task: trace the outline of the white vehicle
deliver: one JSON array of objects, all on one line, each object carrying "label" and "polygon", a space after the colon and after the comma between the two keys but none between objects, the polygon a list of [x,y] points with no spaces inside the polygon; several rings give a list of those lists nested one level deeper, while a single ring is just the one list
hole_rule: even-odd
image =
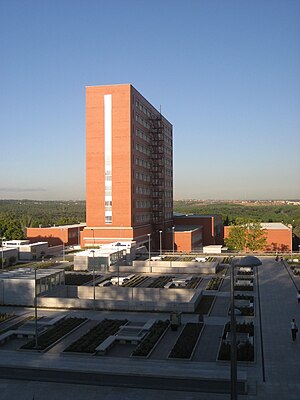
[{"label": "white vehicle", "polygon": [[151,261],[161,261],[162,259],[162,257],[158,256],[153,256],[155,257],[151,257]]}]

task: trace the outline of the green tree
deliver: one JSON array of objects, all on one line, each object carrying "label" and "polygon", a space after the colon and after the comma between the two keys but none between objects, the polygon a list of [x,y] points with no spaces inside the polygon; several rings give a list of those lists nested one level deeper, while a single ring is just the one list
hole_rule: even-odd
[{"label": "green tree", "polygon": [[266,232],[262,228],[260,223],[258,222],[253,222],[247,225],[246,234],[246,248],[250,250],[250,251],[254,251],[263,250],[265,247],[267,243]]},{"label": "green tree", "polygon": [[237,250],[239,251],[245,249],[246,245],[246,228],[242,225],[235,225],[233,226],[232,226],[229,232],[229,236],[225,239],[225,244],[231,249]]},{"label": "green tree", "polygon": [[225,239],[225,243],[230,249],[241,250],[247,250],[254,251],[263,250],[267,243],[266,232],[261,228],[261,223],[249,220],[243,219],[237,219],[238,224],[231,227],[228,238]]}]

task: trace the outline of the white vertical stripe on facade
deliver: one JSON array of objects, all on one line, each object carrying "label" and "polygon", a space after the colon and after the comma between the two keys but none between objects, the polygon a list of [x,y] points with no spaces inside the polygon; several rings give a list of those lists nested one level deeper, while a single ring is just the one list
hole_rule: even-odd
[{"label": "white vertical stripe on facade", "polygon": [[105,187],[105,223],[112,223],[112,95],[104,95],[104,147],[105,177],[104,181]]}]

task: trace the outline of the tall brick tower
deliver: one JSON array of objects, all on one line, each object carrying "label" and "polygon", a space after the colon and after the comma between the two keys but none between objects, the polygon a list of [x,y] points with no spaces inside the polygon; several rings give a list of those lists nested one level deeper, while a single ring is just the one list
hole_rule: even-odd
[{"label": "tall brick tower", "polygon": [[172,126],[130,83],[120,85],[92,86],[86,87],[86,219],[87,225],[82,234],[82,245],[94,245],[123,240],[135,240],[138,244],[147,243],[150,233],[152,242],[157,247],[159,231],[163,232],[172,226],[173,210],[173,157]]}]

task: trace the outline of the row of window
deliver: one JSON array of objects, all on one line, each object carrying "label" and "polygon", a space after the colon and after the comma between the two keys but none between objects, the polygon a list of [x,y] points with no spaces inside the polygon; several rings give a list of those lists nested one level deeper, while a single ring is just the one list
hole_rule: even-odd
[{"label": "row of window", "polygon": [[136,222],[141,222],[145,223],[150,222],[151,218],[151,215],[149,214],[139,214],[141,215],[136,215]]},{"label": "row of window", "polygon": [[[149,118],[153,117],[153,115],[147,107],[143,105],[140,101],[136,100],[135,105],[136,103],[136,107],[139,111],[143,112],[143,114]],[[169,137],[171,137],[172,133],[172,128],[167,124],[162,123],[164,131],[168,134]],[[172,142],[173,141],[169,140],[168,144],[172,145]],[[145,125],[136,119],[139,122],[144,126]],[[147,128],[150,129],[150,126]],[[142,119],[141,116],[140,118]],[[146,120],[145,122],[147,123]],[[160,122],[159,120],[158,122]]]},{"label": "row of window", "polygon": [[170,148],[166,147],[165,148],[165,153],[170,156],[172,156],[172,150]]},{"label": "row of window", "polygon": [[136,101],[136,107],[146,115],[149,117],[151,117],[151,112],[141,103],[137,100]]},{"label": "row of window", "polygon": [[136,136],[144,140],[148,143],[150,143],[150,139],[149,135],[148,135],[144,132],[139,129],[136,129]]},{"label": "row of window", "polygon": [[135,175],[136,179],[146,182],[150,182],[151,179],[149,175],[138,172],[137,171]]},{"label": "row of window", "polygon": [[151,206],[151,205],[150,201],[143,201],[137,200],[136,203],[136,208],[150,208]]},{"label": "row of window", "polygon": [[151,154],[150,150],[149,148],[139,144],[140,143],[136,143],[136,150],[146,155],[150,156]]},{"label": "row of window", "polygon": [[136,112],[136,121],[144,127],[144,128],[149,129],[150,129],[150,124],[147,122],[149,121],[147,121],[138,114]]},{"label": "row of window", "polygon": [[169,137],[165,136],[164,140],[166,144],[170,146],[171,148],[172,146],[172,141]]},{"label": "row of window", "polygon": [[143,159],[136,158],[136,165],[141,166],[139,167],[143,167],[147,169],[150,169],[151,165],[150,162],[147,161]]},{"label": "row of window", "polygon": [[136,194],[149,195],[150,195],[150,188],[148,188],[137,186],[136,189]]}]

